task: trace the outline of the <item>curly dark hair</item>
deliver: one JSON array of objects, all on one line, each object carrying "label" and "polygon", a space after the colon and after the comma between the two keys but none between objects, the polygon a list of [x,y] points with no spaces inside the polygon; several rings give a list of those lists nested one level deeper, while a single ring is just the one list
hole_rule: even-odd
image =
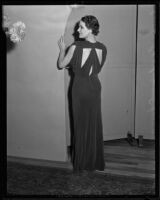
[{"label": "curly dark hair", "polygon": [[83,17],[82,16],[81,21],[83,21],[84,22],[87,28],[92,30],[92,32],[94,35],[98,35],[99,31],[99,26],[100,28],[99,23],[96,17],[91,15],[87,15]]}]

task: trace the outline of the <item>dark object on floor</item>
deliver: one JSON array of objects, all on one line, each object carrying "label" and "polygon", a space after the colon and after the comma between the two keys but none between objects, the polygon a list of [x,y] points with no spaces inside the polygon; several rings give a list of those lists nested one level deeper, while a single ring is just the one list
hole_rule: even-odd
[{"label": "dark object on floor", "polygon": [[128,133],[127,135],[127,139],[128,143],[132,146],[137,146],[137,142],[135,138],[133,137],[131,133]]},{"label": "dark object on floor", "polygon": [[138,145],[139,147],[143,147],[143,137],[144,136],[140,135],[138,137]]},{"label": "dark object on floor", "polygon": [[55,168],[47,167],[43,167],[21,164],[16,163],[12,162],[7,162],[7,189],[8,195],[155,195],[155,185],[154,180],[143,178],[134,177],[130,177],[124,178],[124,176],[118,175],[104,174],[100,174],[93,172],[77,173],[73,173],[72,170],[66,169]]}]

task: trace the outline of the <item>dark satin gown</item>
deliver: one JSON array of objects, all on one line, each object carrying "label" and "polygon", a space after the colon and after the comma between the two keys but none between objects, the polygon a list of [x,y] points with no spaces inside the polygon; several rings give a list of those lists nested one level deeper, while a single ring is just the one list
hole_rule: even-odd
[{"label": "dark satin gown", "polygon": [[[102,121],[101,110],[101,84],[98,75],[105,61],[107,52],[105,45],[99,42],[93,43],[86,41],[78,41],[73,43],[76,47],[72,58],[70,63],[72,67],[74,74],[74,79],[72,89],[72,105],[74,125],[73,154],[73,167],[75,171],[87,170],[91,171],[96,170],[104,170],[105,165],[104,158],[103,133]],[[97,51],[99,51],[100,56],[99,57]],[[85,54],[85,51],[90,52]]]}]

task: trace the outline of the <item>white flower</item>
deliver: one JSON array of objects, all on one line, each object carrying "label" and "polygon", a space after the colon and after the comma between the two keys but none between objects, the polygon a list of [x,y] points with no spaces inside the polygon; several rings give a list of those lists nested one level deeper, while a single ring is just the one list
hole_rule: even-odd
[{"label": "white flower", "polygon": [[11,41],[12,41],[16,43],[16,42],[20,42],[22,40],[18,37],[17,36],[16,34],[12,34],[10,37]]},{"label": "white flower", "polygon": [[14,43],[22,41],[24,39],[25,35],[25,29],[26,27],[24,23],[20,21],[17,22],[13,24],[12,25],[9,29],[9,32],[11,41],[16,42]]}]

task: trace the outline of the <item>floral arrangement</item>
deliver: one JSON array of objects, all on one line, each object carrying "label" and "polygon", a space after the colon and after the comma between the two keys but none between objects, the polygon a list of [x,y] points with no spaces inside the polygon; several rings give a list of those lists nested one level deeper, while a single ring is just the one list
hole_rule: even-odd
[{"label": "floral arrangement", "polygon": [[5,32],[10,38],[11,41],[15,43],[21,42],[24,38],[26,33],[25,30],[26,30],[26,26],[23,22],[19,21],[18,21],[15,23],[11,24],[10,20],[9,20],[8,16],[3,16],[3,28]]},{"label": "floral arrangement", "polygon": [[10,37],[11,41],[16,42],[14,43],[22,41],[24,39],[25,35],[25,29],[26,27],[24,23],[20,21],[19,21],[15,23],[14,23],[10,29],[9,30]]}]

